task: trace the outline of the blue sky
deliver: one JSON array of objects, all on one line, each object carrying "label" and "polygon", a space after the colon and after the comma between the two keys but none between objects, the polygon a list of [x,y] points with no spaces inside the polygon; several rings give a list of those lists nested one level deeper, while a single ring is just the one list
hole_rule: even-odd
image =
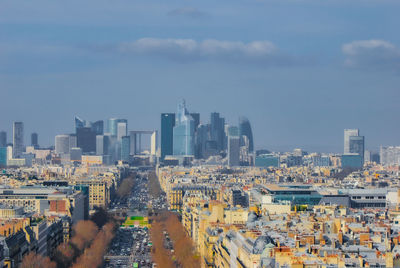
[{"label": "blue sky", "polygon": [[343,128],[358,128],[366,138],[366,147],[375,150],[381,145],[400,145],[400,139],[400,37],[398,33],[400,2],[396,0],[271,0],[194,1],[90,0],[85,1],[23,0],[2,0],[0,6],[0,129],[7,130],[10,138],[12,121],[24,121],[27,142],[29,132],[38,131],[40,144],[53,145],[55,134],[73,132],[73,117],[77,115],[88,120],[106,119],[110,117],[123,117],[129,120],[130,129],[159,129],[160,112],[175,111],[178,99],[185,98],[190,111],[201,112],[201,122],[208,123],[210,111],[218,111],[232,124],[236,124],[240,115],[248,116],[252,124],[256,148],[268,148],[274,150],[289,150],[299,147],[312,151],[326,151],[341,152],[343,145]]}]

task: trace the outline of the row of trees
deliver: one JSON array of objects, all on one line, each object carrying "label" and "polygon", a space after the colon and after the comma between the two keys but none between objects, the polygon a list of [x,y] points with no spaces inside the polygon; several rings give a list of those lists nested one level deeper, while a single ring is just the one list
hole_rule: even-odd
[{"label": "row of trees", "polygon": [[108,245],[111,241],[114,235],[115,224],[112,221],[107,223],[100,228],[93,221],[87,220],[89,221],[79,221],[73,228],[73,235],[69,242],[60,244],[57,249],[51,261],[49,257],[44,257],[38,254],[32,252],[25,257],[21,265],[22,268],[50,267],[50,268],[57,267],[61,268],[76,267],[99,267],[103,261],[103,257],[107,249]]},{"label": "row of trees", "polygon": [[162,193],[162,189],[161,188],[157,177],[155,173],[156,172],[150,172],[148,176],[148,186],[150,195],[154,198],[155,198],[159,197]]},{"label": "row of trees", "polygon": [[[151,237],[153,242],[153,246],[155,249],[153,253],[153,259],[159,266],[166,267],[174,267],[173,262],[171,262],[171,257],[168,252],[164,247],[163,241],[164,237],[162,232],[166,229],[173,243],[174,251],[174,255],[178,264],[183,267],[192,268],[200,267],[199,258],[195,253],[194,247],[190,237],[188,237],[183,227],[176,214],[166,211],[153,218],[151,233]],[[166,266],[171,265],[173,266]]]},{"label": "row of trees", "polygon": [[119,198],[126,198],[130,195],[135,182],[134,180],[136,176],[136,173],[131,173],[130,176],[125,178],[119,186],[116,192]]}]

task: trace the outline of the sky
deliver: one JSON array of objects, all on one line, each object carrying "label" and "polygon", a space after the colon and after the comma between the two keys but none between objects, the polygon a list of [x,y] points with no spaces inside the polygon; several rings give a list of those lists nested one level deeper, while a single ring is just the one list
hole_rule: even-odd
[{"label": "sky", "polygon": [[217,111],[232,125],[238,124],[238,116],[246,116],[252,125],[256,149],[266,148],[275,151],[288,151],[298,147],[309,151],[332,152],[343,152],[343,128],[359,128],[366,141],[366,148],[377,151],[380,145],[400,145],[400,32],[399,0],[232,0],[228,1],[156,0],[68,0],[1,0],[0,5],[0,130],[7,130],[10,143],[13,121],[24,121],[26,143],[31,132],[39,132],[39,144],[46,146],[54,144],[54,135],[74,132],[73,117],[77,116],[92,121],[114,117],[128,118],[130,130],[160,129],[160,112],[175,112],[178,101],[185,98],[189,112],[201,112],[201,123],[208,123],[211,112]]}]

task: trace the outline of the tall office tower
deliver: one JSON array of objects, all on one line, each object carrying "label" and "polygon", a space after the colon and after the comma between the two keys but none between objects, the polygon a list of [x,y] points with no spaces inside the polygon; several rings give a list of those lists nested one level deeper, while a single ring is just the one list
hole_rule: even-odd
[{"label": "tall office tower", "polygon": [[7,152],[7,147],[1,147],[0,145],[0,167],[4,167],[7,166],[7,159],[8,161]]},{"label": "tall office tower", "polygon": [[36,133],[32,133],[31,136],[31,147],[32,145],[35,149],[39,147],[38,142],[38,134]]},{"label": "tall office tower", "polygon": [[69,137],[69,149],[73,148],[77,148],[78,147],[77,144],[77,138],[76,134],[70,134]]},{"label": "tall office tower", "polygon": [[130,136],[125,136],[121,137],[121,154],[120,159],[123,161],[129,161],[130,151]]},{"label": "tall office tower", "polygon": [[75,123],[75,128],[76,132],[74,133],[77,133],[78,129],[81,128],[86,127],[86,120],[84,120],[76,116],[75,117],[74,119]]},{"label": "tall office tower", "polygon": [[96,152],[96,135],[92,130],[90,127],[82,127],[84,128],[79,128],[77,131],[77,147],[81,148],[83,153],[87,153]]},{"label": "tall office tower", "polygon": [[208,156],[206,153],[206,145],[208,140],[209,142],[209,131],[210,125],[208,124],[200,124],[197,129],[196,136],[195,134],[196,139],[195,146],[195,157],[199,159],[202,158],[207,158]]},{"label": "tall office tower", "polygon": [[238,127],[232,126],[228,128],[227,138],[228,140],[227,148],[228,146],[228,154],[227,152],[228,158],[228,165],[231,166],[239,166],[240,164],[240,142],[239,131]]},{"label": "tall office tower", "polygon": [[127,123],[125,122],[118,122],[117,125],[117,137],[118,141],[121,141],[122,137],[127,136]]},{"label": "tall office tower", "polygon": [[253,136],[251,126],[249,120],[245,117],[240,117],[239,120],[239,130],[240,142],[240,146],[244,146],[245,145],[244,141],[243,136],[246,136],[248,140],[249,144],[249,152],[253,152],[254,151],[254,147]]},{"label": "tall office tower", "polygon": [[350,153],[350,137],[353,136],[359,136],[359,130],[357,129],[345,129],[344,132],[344,154],[346,154]]},{"label": "tall office tower", "polygon": [[0,134],[0,147],[6,147],[7,145],[7,133],[5,131],[1,131]]},{"label": "tall office tower", "polygon": [[21,157],[23,152],[24,152],[24,142],[23,123],[21,122],[14,122],[13,125],[13,158],[19,158]]},{"label": "tall office tower", "polygon": [[156,155],[157,151],[157,141],[158,137],[157,137],[158,132],[156,131],[154,131],[151,135],[150,154],[152,155]]},{"label": "tall office tower", "polygon": [[128,123],[126,119],[122,119],[112,118],[108,120],[108,131],[111,135],[116,136],[117,136],[118,128],[118,123]]},{"label": "tall office tower", "polygon": [[92,131],[97,135],[103,135],[104,133],[104,124],[103,120],[98,120],[100,121],[92,122],[90,123]]},{"label": "tall office tower", "polygon": [[173,155],[194,155],[194,142],[195,126],[195,122],[188,112],[186,108],[185,101],[183,100],[178,104],[178,108],[175,122],[175,126],[173,129]]},{"label": "tall office tower", "polygon": [[195,127],[195,131],[197,131],[197,129],[200,124],[200,113],[190,113],[190,116],[193,118]]},{"label": "tall office tower", "polygon": [[55,150],[56,154],[69,154],[70,152],[70,135],[56,135],[55,138]]},{"label": "tall office tower", "polygon": [[164,160],[165,156],[168,155],[172,155],[173,153],[173,129],[175,125],[175,114],[173,113],[162,113],[161,116],[161,160]]},{"label": "tall office tower", "polygon": [[364,163],[364,151],[365,143],[364,136],[350,136],[349,139],[349,148],[350,152],[348,153],[355,153],[360,155],[361,157],[361,162]]},{"label": "tall office tower", "polygon": [[103,135],[97,135],[96,138],[96,155],[108,155],[110,143],[109,136]]},{"label": "tall office tower", "polygon": [[220,117],[219,113],[215,112],[214,112],[212,113],[211,114],[211,127],[210,132],[211,140],[216,141],[218,150],[220,150],[220,151],[225,149],[225,133],[224,129],[225,125],[225,119]]}]

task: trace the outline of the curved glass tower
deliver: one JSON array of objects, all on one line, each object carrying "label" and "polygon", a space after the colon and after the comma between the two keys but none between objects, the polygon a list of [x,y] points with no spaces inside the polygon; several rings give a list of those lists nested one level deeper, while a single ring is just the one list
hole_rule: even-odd
[{"label": "curved glass tower", "polygon": [[191,115],[188,112],[185,105],[185,101],[184,100],[178,104],[178,110],[176,116],[176,120],[175,125],[173,129],[173,155],[194,155],[194,142],[195,122]]},{"label": "curved glass tower", "polygon": [[240,145],[243,146],[244,144],[244,142],[242,136],[246,136],[248,138],[249,144],[249,152],[253,152],[254,148],[253,136],[251,126],[249,121],[245,116],[244,118],[243,116],[239,118],[239,129],[240,141]]}]

